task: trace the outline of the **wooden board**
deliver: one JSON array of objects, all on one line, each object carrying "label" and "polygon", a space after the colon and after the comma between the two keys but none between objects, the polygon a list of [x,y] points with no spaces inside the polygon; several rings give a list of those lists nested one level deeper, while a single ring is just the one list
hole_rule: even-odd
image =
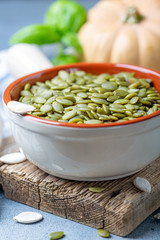
[{"label": "wooden board", "polygon": [[[131,232],[147,217],[160,206],[160,157],[158,159],[141,171],[140,172],[129,177],[117,180],[97,182],[82,182],[66,180],[49,175],[38,168],[28,161],[19,164],[11,165],[3,164],[0,168],[0,183],[2,186],[6,196],[8,198],[51,213],[95,228],[104,228],[114,234],[121,236],[125,236]],[[152,186],[152,192],[149,194],[137,190],[133,185],[133,179],[137,176],[144,177],[149,180]],[[4,140],[0,155],[17,150],[17,147],[12,138]],[[105,187],[104,193],[91,193],[88,188],[92,186],[101,186]]]}]

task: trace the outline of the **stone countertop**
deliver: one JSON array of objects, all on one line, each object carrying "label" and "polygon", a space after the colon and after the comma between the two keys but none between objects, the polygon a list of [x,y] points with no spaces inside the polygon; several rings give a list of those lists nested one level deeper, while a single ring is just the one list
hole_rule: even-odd
[{"label": "stone countertop", "polygon": [[[41,211],[19,203],[6,199],[3,193],[4,192],[0,192],[0,240],[45,240],[49,239],[48,234],[55,231],[64,231],[65,235],[64,240],[98,240],[103,239],[97,235],[97,230],[69,220]],[[116,240],[123,240],[121,239],[130,240],[160,240],[160,221],[152,217],[159,211],[156,211],[139,226],[136,230],[126,237],[124,238],[113,235],[111,235],[111,239]],[[14,221],[13,217],[24,211],[32,211],[41,213],[43,216],[43,220],[37,223],[31,224],[21,224]]]}]

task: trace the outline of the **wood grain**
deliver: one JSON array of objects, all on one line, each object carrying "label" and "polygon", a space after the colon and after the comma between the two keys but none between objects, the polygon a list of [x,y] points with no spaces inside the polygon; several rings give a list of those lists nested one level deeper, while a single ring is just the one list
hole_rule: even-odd
[{"label": "wood grain", "polygon": [[[51,213],[95,228],[104,228],[114,234],[121,236],[125,236],[131,232],[146,218],[155,210],[160,207],[160,158],[154,161],[154,162],[138,173],[133,175],[132,176],[117,180],[97,182],[81,182],[61,179],[50,175],[44,172],[32,164],[28,160],[22,163],[11,165],[3,164],[0,168],[0,183],[2,186],[6,196],[8,198]],[[133,179],[137,176],[144,177],[149,180],[152,186],[152,191],[150,194],[140,191],[133,186]],[[1,155],[13,151],[17,149],[13,139],[9,138],[3,142],[3,145],[1,149]],[[90,186],[102,186],[106,188],[103,193],[95,193],[88,191]]]}]

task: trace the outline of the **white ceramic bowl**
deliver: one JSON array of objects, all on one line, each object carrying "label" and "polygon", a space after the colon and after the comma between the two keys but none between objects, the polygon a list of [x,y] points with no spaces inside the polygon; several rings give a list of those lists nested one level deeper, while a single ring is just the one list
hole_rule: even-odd
[{"label": "white ceramic bowl", "polygon": [[[157,158],[160,154],[160,110],[154,113],[144,117],[128,121],[105,124],[75,124],[55,122],[27,115],[23,116],[9,111],[6,106],[7,113],[11,121],[12,130],[15,140],[23,149],[28,159],[43,170],[53,175],[68,179],[79,180],[103,180],[114,179],[124,177],[134,173],[143,168]],[[91,73],[98,74],[104,72],[115,73],[123,71],[135,72],[136,77],[149,78],[153,80],[155,86],[160,92],[160,73],[144,68],[130,65],[118,64],[100,64],[83,63],[79,64],[74,64],[66,66],[57,67],[32,74],[17,80],[8,87],[4,94],[4,106],[11,100],[17,100],[20,92],[26,82],[33,83],[37,81],[44,81],[55,76],[60,69],[77,68]]]}]

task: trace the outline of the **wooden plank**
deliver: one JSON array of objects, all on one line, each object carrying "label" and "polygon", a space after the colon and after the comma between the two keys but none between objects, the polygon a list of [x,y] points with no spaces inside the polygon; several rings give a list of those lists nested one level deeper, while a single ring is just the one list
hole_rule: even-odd
[{"label": "wooden plank", "polygon": [[[11,199],[54,214],[92,227],[97,228],[104,228],[114,234],[121,236],[125,236],[131,232],[146,218],[160,206],[160,157],[158,159],[141,171],[140,172],[129,177],[117,180],[97,182],[81,182],[61,179],[50,175],[41,170],[28,161],[19,164],[11,165],[4,164],[0,168],[0,183],[1,183],[6,196]],[[133,179],[137,176],[144,177],[149,180],[152,186],[152,191],[150,194],[140,191],[133,186]],[[3,153],[10,151],[9,144],[13,150],[17,148],[13,139],[9,138],[3,144]],[[101,186],[105,187],[104,193],[91,193],[88,188],[92,186]]]}]

